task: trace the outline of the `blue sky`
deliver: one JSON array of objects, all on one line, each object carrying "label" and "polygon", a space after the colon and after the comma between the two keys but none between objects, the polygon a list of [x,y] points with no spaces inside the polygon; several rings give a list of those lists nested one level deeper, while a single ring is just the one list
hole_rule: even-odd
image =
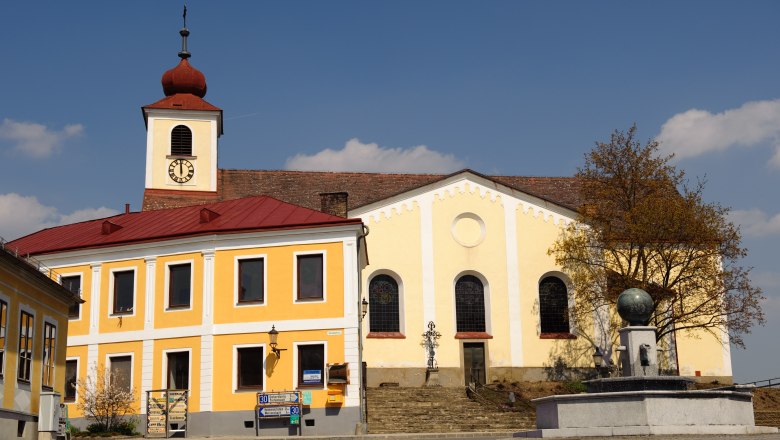
[{"label": "blue sky", "polygon": [[[207,76],[208,101],[224,109],[225,133],[219,146],[221,168],[275,169],[316,165],[334,169],[386,170],[443,172],[467,167],[489,174],[572,175],[596,140],[607,140],[613,129],[625,130],[636,121],[642,139],[658,137],[692,178],[707,176],[706,198],[732,207],[750,253],[744,264],[754,267],[754,282],[765,290],[767,323],[747,338],[748,349],[732,352],[736,379],[742,381],[780,377],[776,314],[780,313],[780,206],[776,189],[780,187],[780,32],[780,3],[769,1],[737,2],[693,1],[689,2],[351,1],[219,2],[189,1],[190,62]],[[178,62],[181,1],[113,2],[4,2],[0,7],[0,161],[0,236],[10,239],[39,228],[114,213],[128,203],[139,209],[144,183],[145,130],[140,108],[163,97],[159,77]],[[387,159],[381,163],[371,158],[379,154]]]}]

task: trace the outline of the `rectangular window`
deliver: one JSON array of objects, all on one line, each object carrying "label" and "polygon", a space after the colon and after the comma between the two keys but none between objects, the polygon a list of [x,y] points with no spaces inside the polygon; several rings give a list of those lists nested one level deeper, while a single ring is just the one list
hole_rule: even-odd
[{"label": "rectangular window", "polygon": [[77,379],[77,373],[78,361],[74,359],[75,360],[66,360],[65,377],[65,387],[64,402],[75,402],[76,397]]},{"label": "rectangular window", "polygon": [[5,354],[7,331],[7,320],[8,306],[5,301],[0,300],[0,378],[4,377]]},{"label": "rectangular window", "polygon": [[30,382],[31,378],[31,370],[33,354],[33,343],[34,319],[32,315],[22,310],[19,329],[18,380],[25,382]]},{"label": "rectangular window", "polygon": [[243,347],[237,349],[237,389],[262,389],[263,385],[263,347]]},{"label": "rectangular window", "polygon": [[315,344],[311,345],[298,345],[298,384],[299,388],[308,387],[322,387],[324,384],[324,344]]},{"label": "rectangular window", "polygon": [[189,388],[189,352],[172,352],[167,354],[167,379],[168,389],[185,390]]},{"label": "rectangular window", "polygon": [[131,391],[132,387],[132,378],[131,371],[132,365],[132,356],[115,356],[109,358],[110,368],[110,373],[109,382],[110,386],[118,388],[125,391]]},{"label": "rectangular window", "polygon": [[238,261],[238,303],[262,303],[264,300],[264,262],[263,258],[254,258],[252,259],[243,259]]},{"label": "rectangular window", "polygon": [[186,308],[190,306],[191,288],[191,263],[169,265],[169,296],[168,301],[169,308]]},{"label": "rectangular window", "polygon": [[[80,274],[75,276],[66,276],[61,278],[61,282],[62,286],[69,290],[80,298],[81,296],[81,278]],[[80,310],[81,304],[77,303],[73,303],[69,308],[68,317],[71,319],[79,319],[80,315]]]},{"label": "rectangular window", "polygon": [[55,357],[56,335],[56,326],[45,321],[44,326],[43,353],[43,370],[42,387],[49,390],[53,388]]},{"label": "rectangular window", "polygon": [[297,278],[298,300],[319,299],[323,299],[323,254],[316,254],[312,255],[297,255]]},{"label": "rectangular window", "polygon": [[132,313],[134,300],[134,291],[135,271],[130,270],[128,271],[124,271],[114,272],[113,314],[127,314]]}]

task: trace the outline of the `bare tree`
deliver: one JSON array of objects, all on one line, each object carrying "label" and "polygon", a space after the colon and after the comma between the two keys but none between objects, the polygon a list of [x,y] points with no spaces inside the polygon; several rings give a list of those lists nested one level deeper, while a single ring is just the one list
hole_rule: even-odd
[{"label": "bare tree", "polygon": [[582,202],[578,221],[569,225],[548,252],[571,277],[574,287],[571,313],[575,323],[595,323],[602,331],[594,340],[592,332],[577,328],[578,334],[610,353],[616,330],[622,324],[614,312],[617,296],[626,288],[637,287],[646,290],[654,300],[654,310],[649,324],[655,326],[657,339],[683,331],[697,329],[721,336],[727,330],[731,344],[744,348],[743,335],[749,333],[752,325],[764,323],[761,290],[750,283],[749,270],[738,263],[746,254],[738,227],[727,220],[728,207],[703,201],[704,182],[689,187],[683,173],[670,163],[672,156],[659,156],[657,140],[650,140],[644,145],[635,140],[636,125],[626,132],[614,131],[609,143],[597,142],[595,148],[585,156],[585,165],[576,174],[581,183]]},{"label": "bare tree", "polygon": [[128,387],[126,379],[114,372],[109,371],[101,366],[97,366],[91,373],[78,381],[80,397],[76,407],[84,412],[85,417],[102,426],[106,432],[111,432],[130,415],[135,414],[134,405],[135,401],[134,390]]}]

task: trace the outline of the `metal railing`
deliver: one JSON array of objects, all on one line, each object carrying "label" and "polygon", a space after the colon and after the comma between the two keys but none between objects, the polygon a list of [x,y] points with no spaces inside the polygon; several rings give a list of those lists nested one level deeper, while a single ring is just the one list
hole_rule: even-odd
[{"label": "metal railing", "polygon": [[12,248],[8,245],[8,241],[0,236],[0,250],[14,256],[16,258],[21,261],[26,263],[40,272],[57,282],[60,283],[61,277],[59,273],[48,267],[38,260],[32,257],[28,254],[20,254],[17,248]]}]

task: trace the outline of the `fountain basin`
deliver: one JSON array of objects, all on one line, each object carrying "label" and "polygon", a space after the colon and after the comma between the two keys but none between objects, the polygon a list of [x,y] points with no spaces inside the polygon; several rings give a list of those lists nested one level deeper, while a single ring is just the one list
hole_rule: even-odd
[{"label": "fountain basin", "polygon": [[619,392],[628,391],[682,391],[690,389],[695,381],[689,378],[677,376],[645,376],[643,377],[619,377],[598,379],[583,381],[587,388],[587,393]]}]

